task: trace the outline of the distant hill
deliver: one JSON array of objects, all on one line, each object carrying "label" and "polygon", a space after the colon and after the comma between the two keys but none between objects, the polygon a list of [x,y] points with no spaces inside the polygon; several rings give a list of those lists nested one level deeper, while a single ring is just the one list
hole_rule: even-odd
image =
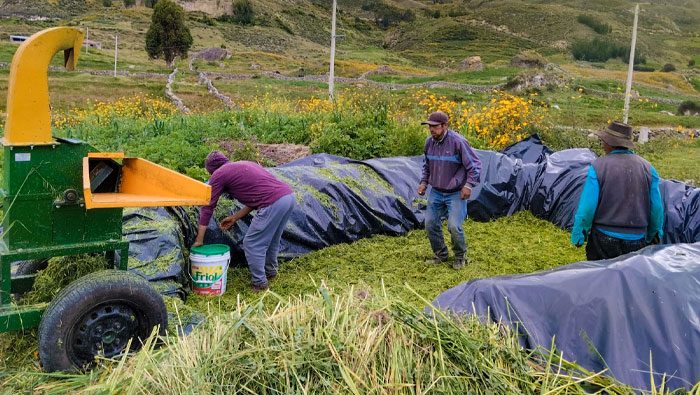
[{"label": "distant hill", "polygon": [[[530,49],[564,61],[570,59],[570,47],[574,42],[598,37],[624,45],[629,42],[635,1],[626,0],[338,0],[338,33],[346,36],[339,41],[339,50],[380,49],[394,55],[381,55],[378,60],[394,57],[397,62],[439,67],[440,59],[453,62],[471,55],[481,55],[487,62],[504,61],[521,50]],[[189,22],[195,37],[195,48],[224,46],[230,49],[247,50],[311,57],[327,52],[330,33],[330,0],[249,0],[255,13],[252,24],[243,26],[226,17],[232,13],[234,0],[177,0],[188,12]],[[29,33],[51,25],[65,24],[84,25],[95,29],[95,38],[100,39],[100,30],[106,40],[110,32],[118,32],[127,47],[136,50],[143,47],[143,37],[148,27],[151,10],[142,6],[144,0],[136,0],[136,7],[125,9],[123,0],[111,0],[111,7],[103,0],[0,0],[0,17],[8,18],[0,25],[0,34]],[[661,2],[640,3],[642,11],[639,24],[639,49],[653,64],[660,65],[670,62],[683,66],[694,57],[700,62],[700,0],[666,0]],[[610,28],[610,33],[603,35],[578,20],[581,15]]]}]

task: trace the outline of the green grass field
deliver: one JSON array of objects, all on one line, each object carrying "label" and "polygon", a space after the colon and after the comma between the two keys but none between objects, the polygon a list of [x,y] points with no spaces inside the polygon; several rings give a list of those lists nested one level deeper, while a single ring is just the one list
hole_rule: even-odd
[{"label": "green grass field", "polygon": [[[227,392],[218,383],[245,383],[247,392],[274,392],[275,387],[302,392],[367,393],[414,392],[465,393],[498,387],[492,393],[587,393],[568,373],[573,372],[608,388],[606,393],[631,393],[635,391],[561,361],[563,375],[554,375],[550,365],[520,349],[513,334],[473,321],[444,322],[444,328],[416,319],[424,306],[441,292],[471,279],[544,270],[585,259],[584,250],[570,245],[568,232],[525,212],[483,223],[469,219],[464,223],[469,251],[469,266],[454,272],[447,263],[429,267],[430,248],[424,230],[414,230],[402,237],[376,236],[350,244],[332,246],[281,264],[279,277],[264,296],[251,294],[247,267],[230,268],[227,294],[217,298],[190,295],[186,304],[168,299],[170,311],[188,315],[198,310],[209,319],[193,336],[180,340],[171,335],[163,351],[149,350],[131,359],[107,364],[89,376],[43,376],[37,359],[36,330],[0,334],[0,393],[42,392],[109,393]],[[318,1],[251,0],[257,15],[253,27],[218,21],[198,11],[187,15],[195,42],[191,52],[221,46],[233,52],[229,59],[193,62],[195,69],[214,73],[251,74],[255,78],[237,80],[211,76],[214,85],[235,104],[227,110],[188,69],[189,59],[177,59],[178,73],[172,88],[195,115],[174,114],[158,120],[116,118],[103,125],[93,119],[75,127],[54,129],[56,135],[83,138],[102,151],[123,150],[204,181],[203,157],[221,140],[253,140],[268,143],[304,143],[315,151],[345,155],[358,159],[375,156],[419,154],[426,134],[418,124],[427,109],[397,105],[408,101],[415,89],[375,90],[355,84],[336,83],[337,92],[376,97],[368,102],[355,98],[349,110],[326,111],[321,104],[304,113],[296,107],[296,100],[327,99],[327,83],[283,80],[262,76],[262,72],[278,72],[284,76],[322,75],[328,72],[329,5]],[[404,85],[440,81],[479,85],[498,85],[527,70],[510,67],[512,57],[525,50],[533,50],[564,69],[565,87],[533,87],[517,94],[548,110],[540,134],[546,144],[557,150],[583,146],[602,154],[598,141],[575,129],[597,128],[622,116],[623,97],[606,98],[585,92],[590,89],[613,93],[624,92],[626,66],[620,59],[583,64],[571,58],[570,43],[599,36],[591,28],[575,21],[580,13],[590,14],[613,28],[604,39],[626,44],[630,38],[631,0],[543,0],[447,1],[388,0],[400,13],[410,9],[415,18],[381,29],[375,15],[356,0],[340,0],[338,28],[335,76],[355,77],[383,65],[414,76],[375,74],[370,80]],[[700,64],[699,5],[685,0],[669,0],[664,4],[642,4],[638,47],[656,69],[673,62],[678,72],[635,73],[633,89],[642,96],[631,100],[630,123],[635,127],[700,128],[700,117],[664,115],[660,111],[676,112],[678,106],[645,99],[700,100],[700,75],[685,66],[691,58]],[[62,20],[33,21],[18,17],[0,18],[0,38],[12,34],[30,34],[57,25],[89,26],[90,38],[102,42],[103,49],[80,55],[79,70],[113,70],[113,35],[120,35],[118,71],[170,74],[163,60],[149,60],[143,48],[152,10],[141,7],[125,9],[119,0],[106,9],[99,0],[65,1]],[[165,78],[135,77],[49,72],[50,106],[56,112],[91,108],[91,102],[111,102],[141,94],[165,99]],[[700,181],[700,141],[681,131],[638,146],[636,151],[654,164],[661,177],[697,185]],[[41,283],[44,301],[77,276],[103,263],[90,257],[69,262],[60,261]],[[453,89],[433,89],[429,93],[479,109],[498,97],[491,93],[470,93]],[[458,71],[461,60],[478,54],[486,65],[483,72]],[[0,111],[5,112],[9,70],[0,68]],[[0,62],[10,62],[18,45],[1,42]],[[58,10],[42,0],[27,0],[25,10]],[[442,339],[469,346],[456,351],[445,348]],[[62,52],[52,59],[51,66],[61,66]]]}]

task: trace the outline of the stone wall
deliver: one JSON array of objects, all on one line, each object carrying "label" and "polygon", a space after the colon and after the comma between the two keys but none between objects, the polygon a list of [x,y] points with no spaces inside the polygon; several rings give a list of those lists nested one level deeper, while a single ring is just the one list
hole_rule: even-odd
[{"label": "stone wall", "polygon": [[215,17],[225,14],[232,14],[233,10],[233,0],[178,0],[176,1],[185,11],[190,12],[197,11],[205,13]]},{"label": "stone wall", "polygon": [[[189,12],[193,12],[197,11],[205,13],[215,17],[225,14],[232,14],[233,6],[233,0],[175,0],[175,2],[182,6],[185,11]],[[136,0],[135,6],[144,6],[145,0]],[[122,1],[120,0],[112,0],[115,1]]]}]

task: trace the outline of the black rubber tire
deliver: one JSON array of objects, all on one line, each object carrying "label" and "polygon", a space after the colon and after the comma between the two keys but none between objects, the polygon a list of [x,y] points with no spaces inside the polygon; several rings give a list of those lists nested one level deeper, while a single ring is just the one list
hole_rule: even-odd
[{"label": "black rubber tire", "polygon": [[[47,268],[48,264],[48,259],[35,259],[31,260],[21,261],[18,265],[17,269],[13,276],[18,276],[34,274],[38,272]],[[18,303],[25,294],[26,293],[14,293],[14,300]]]},{"label": "black rubber tire", "polygon": [[20,262],[15,273],[15,276],[26,275],[34,274],[41,270],[47,269],[48,263],[48,259],[34,259],[32,260],[28,260]]},{"label": "black rubber tire", "polygon": [[143,340],[149,336],[155,326],[159,326],[159,335],[165,335],[167,328],[167,312],[162,297],[147,281],[135,274],[117,270],[104,270],[79,278],[59,293],[44,313],[38,332],[38,342],[39,356],[45,371],[52,372],[57,371],[72,372],[89,370],[93,365],[95,355],[102,355],[109,358],[120,355],[124,350],[129,338],[133,338],[129,351],[139,350]]}]

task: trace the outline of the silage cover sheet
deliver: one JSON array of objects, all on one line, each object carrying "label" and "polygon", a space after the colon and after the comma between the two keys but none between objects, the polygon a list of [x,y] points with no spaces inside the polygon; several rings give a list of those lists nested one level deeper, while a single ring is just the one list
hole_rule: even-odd
[{"label": "silage cover sheet", "polygon": [[[653,245],[636,255],[611,262],[577,263],[546,272],[469,281],[445,292],[436,299],[435,304],[456,313],[476,312],[491,320],[507,322],[526,335],[522,337],[523,347],[550,347],[552,336],[564,357],[592,370],[610,369],[610,374],[624,382],[639,388],[649,388],[649,355],[651,351],[654,372],[671,374],[668,384],[673,388],[700,380],[700,364],[694,356],[700,341],[698,316],[700,247],[696,244],[679,244],[668,249]],[[335,244],[348,243],[378,234],[401,235],[423,226],[426,197],[416,193],[423,165],[423,156],[374,159],[360,161],[324,154],[317,154],[268,170],[293,188],[297,203],[282,236],[280,258],[289,259]],[[487,221],[526,209],[564,229],[571,229],[588,167],[597,156],[587,148],[551,152],[535,135],[498,152],[476,150],[482,165],[481,182],[468,202],[468,217],[478,221]],[[199,209],[172,209],[125,214],[125,221],[168,221],[180,224],[180,231],[160,232],[162,225],[149,230],[146,222],[126,234],[133,243],[131,254],[141,260],[156,259],[170,253],[175,263],[160,275],[147,268],[151,279],[167,278],[181,280],[185,265],[184,253],[194,240]],[[700,241],[700,190],[677,181],[661,180],[660,187],[665,209],[663,244],[693,243]],[[237,201],[220,201],[220,207],[209,223],[205,243],[222,243],[231,246],[233,264],[246,265],[241,244],[253,215],[240,220],[228,232],[218,229],[219,220],[241,208]],[[593,345],[600,355],[593,353],[588,345]],[[144,268],[134,268],[143,275]]]}]

